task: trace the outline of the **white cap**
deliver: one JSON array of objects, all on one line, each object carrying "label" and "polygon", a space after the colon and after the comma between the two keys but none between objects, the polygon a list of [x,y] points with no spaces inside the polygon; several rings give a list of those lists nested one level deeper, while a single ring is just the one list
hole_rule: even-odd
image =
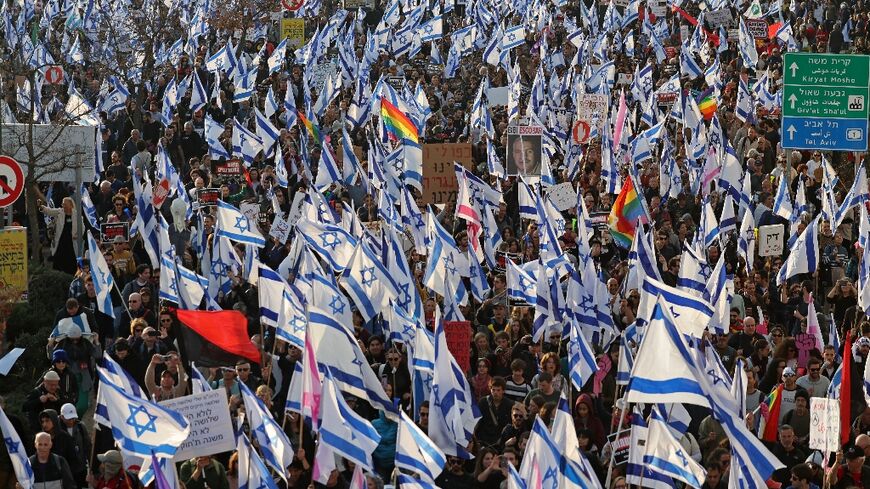
[{"label": "white cap", "polygon": [[70,403],[65,403],[61,408],[61,417],[68,420],[73,419],[78,419],[78,415],[76,409],[74,405]]}]

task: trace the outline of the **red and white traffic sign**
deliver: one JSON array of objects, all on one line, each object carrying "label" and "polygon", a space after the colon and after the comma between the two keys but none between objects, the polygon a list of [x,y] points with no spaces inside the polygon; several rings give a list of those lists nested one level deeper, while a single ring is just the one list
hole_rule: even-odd
[{"label": "red and white traffic sign", "polygon": [[24,176],[20,164],[13,158],[6,156],[0,156],[0,208],[9,206],[13,203],[21,196],[24,186]]},{"label": "red and white traffic sign", "polygon": [[573,139],[576,144],[587,144],[590,139],[591,129],[590,125],[587,121],[581,120],[577,120],[574,124],[572,131],[572,135]]},{"label": "red and white traffic sign", "polygon": [[287,11],[294,12],[298,11],[304,4],[304,0],[281,0],[281,4]]},{"label": "red and white traffic sign", "polygon": [[45,74],[45,79],[47,83],[54,85],[63,83],[64,77],[64,72],[62,67],[54,65],[47,68]]}]

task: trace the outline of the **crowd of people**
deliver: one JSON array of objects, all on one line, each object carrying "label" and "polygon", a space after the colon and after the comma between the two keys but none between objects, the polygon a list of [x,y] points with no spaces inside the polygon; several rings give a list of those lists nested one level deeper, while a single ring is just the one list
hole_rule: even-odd
[{"label": "crowd of people", "polygon": [[[458,307],[472,337],[467,378],[480,413],[467,460],[450,454],[435,485],[452,488],[513,488],[510,468],[519,469],[536,418],[551,426],[561,398],[569,399],[579,450],[592,467],[597,483],[620,489],[643,483],[628,475],[629,458],[622,451],[631,428],[630,408],[620,402],[626,384],[618,376],[625,343],[635,354],[639,345],[620,334],[636,325],[642,291],[625,285],[637,264],[600,220],[614,209],[618,181],[632,180],[649,214],[636,236],[651,235],[655,265],[664,284],[685,289],[689,261],[712,269],[722,259],[732,285],[729,328],[707,336],[726,370],[745,369],[747,423],[755,432],[760,417],[777,428],[767,447],[783,465],[770,479],[784,488],[870,488],[870,408],[865,401],[864,369],[870,354],[870,321],[859,303],[866,279],[859,279],[868,228],[866,178],[860,200],[833,216],[864,169],[860,155],[783,148],[780,127],[784,52],[868,53],[866,4],[811,0],[800,2],[679,4],[656,19],[652,3],[504,2],[438,2],[423,9],[424,20],[442,17],[443,35],[406,49],[382,38],[381,29],[404,25],[416,10],[411,2],[375,4],[341,15],[340,5],[310,1],[303,9],[307,48],[287,52],[273,71],[271,57],[280,42],[276,23],[229,44],[256,76],[250,96],[237,100],[240,84],[205,67],[228,39],[219,29],[169,54],[174,37],[162,39],[152,79],[131,84],[122,104],[106,104],[124,82],[109,75],[101,46],[85,21],[77,34],[58,20],[74,15],[67,11],[40,25],[54,1],[34,7],[30,2],[5,2],[4,56],[15,56],[23,43],[15,19],[34,26],[35,37],[66,70],[67,84],[92,107],[99,122],[97,178],[82,194],[62,181],[40,185],[40,232],[55,268],[74,275],[64,308],[56,312],[55,323],[85,314],[90,329],[48,337],[47,356],[51,365],[21,407],[23,419],[9,415],[28,451],[38,487],[114,489],[140,486],[106,429],[92,425],[97,367],[105,351],[157,402],[191,394],[191,366],[179,355],[177,305],[160,299],[161,267],[150,255],[138,215],[142,181],[159,183],[165,156],[179,177],[177,192],[158,206],[180,265],[208,277],[215,230],[215,207],[200,199],[201,189],[218,189],[219,198],[235,206],[255,204],[256,225],[267,240],[256,259],[277,271],[303,238],[294,232],[282,240],[269,232],[277,217],[288,219],[299,196],[317,192],[340,223],[373,223],[407,207],[384,199],[386,180],[373,174],[382,153],[375,123],[354,124],[350,117],[379,80],[401,78],[396,90],[422,118],[418,143],[462,143],[472,148],[472,172],[501,193],[492,214],[501,240],[496,254],[522,265],[541,258],[541,223],[523,216],[523,181],[503,168],[549,187],[569,181],[579,203],[560,213],[567,224],[557,237],[560,250],[574,266],[589,258],[605,284],[614,334],[593,342],[598,370],[580,389],[571,383],[568,335],[554,328],[534,340],[536,306],[511,302],[505,263],[484,269],[489,292]],[[350,487],[355,467],[345,460],[324,483],[311,480],[317,437],[295,412],[284,411],[300,350],[262,326],[256,283],[243,270],[224,267],[229,286],[209,287],[202,306],[239,311],[248,317],[248,334],[267,359],[201,370],[211,388],[225,390],[233,418],[244,410],[239,383],[254,391],[284,427],[297,453],[286,480],[276,477],[278,488]],[[426,433],[431,404],[414,400],[409,352],[378,319],[368,321],[354,308],[352,332],[386,392]],[[671,104],[644,101],[680,72],[678,105],[710,88],[718,99],[714,117],[703,121],[710,149],[731,148],[741,168],[749,203],[728,199],[727,181],[701,181],[711,157],[702,140],[701,157],[694,156],[699,137]],[[629,100],[628,141],[668,117],[650,158],[636,159],[607,123],[587,145],[570,142],[570,127],[556,115],[574,113],[575,94],[594,91],[607,95],[609,113],[618,113],[621,95]],[[703,489],[732,487],[731,441],[709,409],[686,404],[689,421],[679,441],[687,454],[707,471]],[[831,396],[831,384],[848,354],[851,384],[851,432],[832,458],[810,447],[810,399]],[[180,487],[226,489],[239,487],[239,455],[230,451],[177,463]],[[362,399],[347,395],[345,400],[381,434],[368,488],[394,484],[397,422]],[[60,122],[68,94],[42,87],[35,113],[18,80],[3,72],[4,118]],[[321,156],[320,139],[341,155],[343,140],[360,149],[361,173],[384,186],[377,190],[361,177],[312,191]],[[100,307],[84,236],[116,223],[129,223],[123,234],[103,241],[100,248],[118,288],[111,291],[114,318]],[[457,198],[432,205],[417,188],[410,190],[423,216],[431,212],[464,254],[475,235],[457,211]],[[740,222],[748,212],[756,227],[783,224],[783,251],[765,257],[740,253]],[[819,215],[817,268],[777,283],[794,241]],[[314,133],[296,113],[328,91],[315,90],[309,77],[317,64],[331,64],[344,82],[318,116]],[[423,283],[428,258],[411,246],[405,257],[423,304],[427,328],[447,302]],[[257,115],[278,105],[267,118],[280,131],[275,145],[248,157],[237,149],[240,130],[257,133]],[[737,28],[751,6],[759,6],[771,35],[751,40],[757,64],[751,67]],[[698,246],[696,238],[706,207],[723,217],[728,206],[738,225]],[[544,142],[508,144],[509,126],[543,114]],[[491,37],[522,23],[524,41],[507,51],[507,62],[490,62]],[[191,74],[206,88],[204,102],[190,81],[165,118],[168,92]],[[509,87],[506,102],[483,99],[485,118],[476,105],[483,87]],[[0,449],[0,489],[16,487],[10,458]],[[170,2],[191,26],[202,2]],[[824,345],[807,348],[801,342],[817,323]],[[724,9],[736,20],[718,26],[703,19]],[[687,74],[685,55],[703,70],[717,64],[716,72]],[[750,115],[743,113],[741,83],[750,86]],[[226,172],[227,154],[244,159],[238,171]],[[651,66],[654,87],[639,86],[643,68]],[[470,39],[451,34],[482,25]],[[783,213],[782,187],[795,207]],[[246,262],[246,247],[236,245],[237,262]],[[778,411],[769,410],[773,393],[779,400]]]}]

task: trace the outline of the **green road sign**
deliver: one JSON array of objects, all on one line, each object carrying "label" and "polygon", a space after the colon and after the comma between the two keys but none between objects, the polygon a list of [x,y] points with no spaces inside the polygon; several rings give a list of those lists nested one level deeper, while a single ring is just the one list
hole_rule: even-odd
[{"label": "green road sign", "polygon": [[870,56],[809,53],[785,53],[783,66],[782,131],[782,144],[784,148],[840,150],[845,151],[863,151],[867,149],[868,133],[868,104],[870,100]]}]

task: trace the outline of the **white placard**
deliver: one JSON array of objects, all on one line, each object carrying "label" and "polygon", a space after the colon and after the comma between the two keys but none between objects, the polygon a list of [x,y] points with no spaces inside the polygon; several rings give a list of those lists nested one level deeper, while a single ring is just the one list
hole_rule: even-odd
[{"label": "white placard", "polygon": [[260,204],[256,203],[246,202],[240,203],[240,211],[249,219],[251,223],[257,223],[258,221],[260,209]]},{"label": "white placard", "polygon": [[577,116],[575,120],[575,124],[579,122],[583,127],[587,134],[578,134],[577,138],[585,143],[593,127],[597,128],[599,135],[602,131],[607,117],[607,111],[609,104],[609,99],[606,95],[598,94],[583,94],[578,98],[577,107]]},{"label": "white placard", "polygon": [[549,188],[547,194],[554,206],[561,212],[574,207],[577,205],[577,194],[572,185],[571,182],[564,182]]},{"label": "white placard", "polygon": [[503,106],[507,106],[509,91],[509,87],[495,87],[489,89],[486,94],[487,99],[489,107]]},{"label": "white placard", "polygon": [[286,243],[292,227],[282,213],[277,213],[274,218],[269,231],[269,236],[277,239],[282,244]]},{"label": "white placard", "polygon": [[158,404],[181,413],[190,424],[190,434],[183,444],[179,448],[173,460],[177,462],[188,460],[195,457],[235,450],[235,439],[227,401],[225,389],[219,389],[186,396],[161,402]]},{"label": "white placard", "polygon": [[784,247],[784,227],[782,224],[762,226],[758,228],[758,237],[757,244],[760,257],[771,256],[777,256],[782,255]]},{"label": "white placard", "polygon": [[294,226],[298,221],[302,215],[302,211],[304,204],[304,200],[305,194],[302,192],[296,192],[293,199],[291,203],[291,208],[286,219],[289,226]]},{"label": "white placard", "polygon": [[714,11],[710,11],[705,14],[704,19],[712,26],[716,27],[723,26],[727,26],[732,19],[730,8],[726,7]]},{"label": "white placard", "polygon": [[818,449],[824,452],[829,452],[836,451],[840,446],[840,423],[839,400],[816,397],[810,398],[810,432],[809,447],[812,449]]}]

